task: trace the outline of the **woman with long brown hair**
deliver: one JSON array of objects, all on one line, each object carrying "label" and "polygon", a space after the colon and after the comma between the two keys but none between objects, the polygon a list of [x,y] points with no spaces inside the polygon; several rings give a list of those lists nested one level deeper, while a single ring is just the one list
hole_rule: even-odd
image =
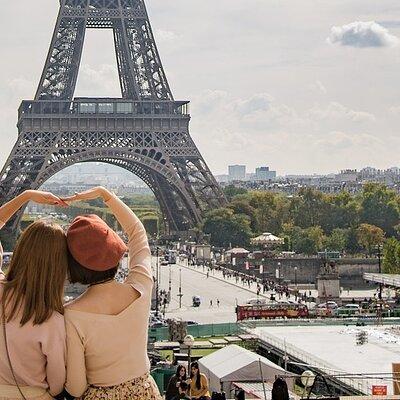
[{"label": "woman with long brown hair", "polygon": [[[127,246],[111,228],[100,218],[94,215],[79,216],[73,221],[67,233],[67,238],[69,253],[69,273],[70,281],[89,285],[88,289],[78,298],[67,306],[65,312],[67,339],[67,376],[66,389],[70,394],[83,400],[107,399],[130,400],[162,400],[154,379],[150,375],[150,364],[147,352],[148,324],[153,284],[151,265],[151,255],[145,228],[133,211],[119,199],[104,188],[99,187],[63,200],[69,201],[101,198],[113,213],[128,237]],[[129,272],[125,282],[119,283],[114,279],[122,259],[127,251],[129,252]]]},{"label": "woman with long brown hair", "polygon": [[209,385],[208,380],[205,374],[201,373],[200,370],[199,365],[197,361],[191,363],[190,368],[190,395],[193,400],[211,400],[209,389]]},{"label": "woman with long brown hair", "polygon": [[[66,377],[65,364],[65,331],[63,313],[63,292],[67,268],[67,247],[65,234],[60,226],[48,221],[41,220],[32,224],[23,232],[16,245],[8,270],[5,275],[1,270],[3,250],[0,243],[0,399],[24,399],[47,400],[62,392]],[[49,204],[63,206],[67,205],[60,199],[50,193],[28,190],[0,207],[0,230],[26,202],[31,201],[42,204]]]}]

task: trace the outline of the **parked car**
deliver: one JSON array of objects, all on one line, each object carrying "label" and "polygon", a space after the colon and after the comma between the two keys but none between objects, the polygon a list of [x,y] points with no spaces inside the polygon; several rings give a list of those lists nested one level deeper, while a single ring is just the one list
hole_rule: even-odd
[{"label": "parked car", "polygon": [[200,307],[201,303],[201,300],[199,296],[193,296],[192,299],[192,303],[193,307]]},{"label": "parked car", "polygon": [[352,316],[360,314],[360,306],[357,304],[347,304],[344,306],[340,307],[336,309],[336,312],[338,316]]},{"label": "parked car", "polygon": [[326,303],[322,303],[317,306],[317,308],[321,308],[336,309],[338,308],[338,304],[336,302],[332,301],[327,301]]},{"label": "parked car", "polygon": [[247,300],[247,304],[254,305],[265,305],[266,303],[266,299],[264,298],[252,298]]}]

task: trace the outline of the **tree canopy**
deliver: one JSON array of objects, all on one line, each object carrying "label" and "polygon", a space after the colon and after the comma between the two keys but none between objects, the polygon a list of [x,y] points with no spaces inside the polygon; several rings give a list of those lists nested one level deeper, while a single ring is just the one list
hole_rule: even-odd
[{"label": "tree canopy", "polygon": [[303,188],[295,196],[288,196],[278,193],[266,191],[248,191],[230,186],[224,190],[229,204],[224,208],[211,211],[206,217],[203,226],[204,233],[211,233],[212,245],[233,245],[247,246],[250,238],[267,231],[285,238],[285,248],[304,254],[314,254],[318,251],[327,250],[354,253],[364,251],[369,254],[373,252],[376,245],[382,243],[385,238],[400,238],[400,196],[394,191],[381,184],[367,183],[360,194],[354,195],[344,191],[336,194],[326,194],[311,188]]}]

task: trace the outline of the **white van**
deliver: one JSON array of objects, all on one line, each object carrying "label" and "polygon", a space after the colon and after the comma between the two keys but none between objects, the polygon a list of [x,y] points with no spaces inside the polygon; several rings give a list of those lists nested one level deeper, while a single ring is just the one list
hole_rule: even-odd
[{"label": "white van", "polygon": [[263,305],[267,304],[267,302],[265,298],[254,298],[247,300],[247,304],[252,305]]}]

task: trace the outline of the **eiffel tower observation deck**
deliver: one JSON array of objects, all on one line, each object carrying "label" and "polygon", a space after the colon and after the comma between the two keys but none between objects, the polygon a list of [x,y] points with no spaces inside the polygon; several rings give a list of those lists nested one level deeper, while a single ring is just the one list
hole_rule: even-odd
[{"label": "eiffel tower observation deck", "polygon": [[[144,0],[60,0],[60,8],[49,51],[34,100],[22,100],[18,115],[18,139],[0,175],[0,204],[5,202],[27,189],[36,189],[58,172],[76,163],[97,161],[117,165],[137,175],[151,188],[172,231],[184,231],[200,222],[206,211],[225,204],[224,195],[189,134],[189,101],[175,101],[168,83],[155,42],[145,5]],[[86,28],[113,29],[115,48],[121,92],[121,98],[74,98]],[[9,223],[8,230],[17,230],[23,210]]]}]

